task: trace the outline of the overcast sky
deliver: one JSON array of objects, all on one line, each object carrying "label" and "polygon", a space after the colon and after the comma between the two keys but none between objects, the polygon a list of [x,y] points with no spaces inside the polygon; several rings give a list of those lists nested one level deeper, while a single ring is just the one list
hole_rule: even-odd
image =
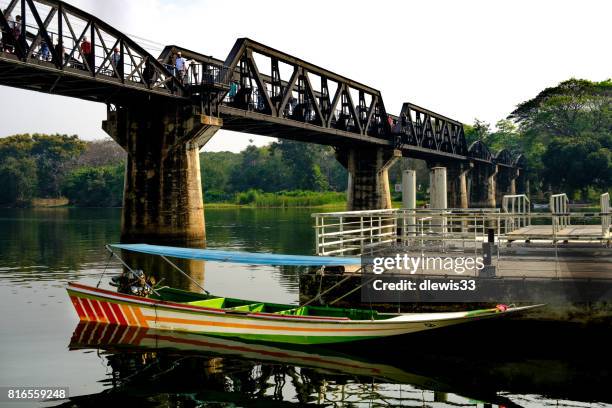
[{"label": "overcast sky", "polygon": [[[373,87],[381,91],[388,111],[398,114],[403,102],[411,102],[468,124],[477,118],[493,123],[505,117],[519,103],[534,96],[541,90],[571,77],[601,80],[612,77],[612,1],[489,1],[445,0],[411,1],[311,1],[303,2],[277,1],[95,0],[68,0],[74,5],[96,15],[122,31],[161,44],[174,44],[222,59],[226,57],[237,37],[248,37]],[[29,132],[77,134],[84,139],[96,139],[106,137],[100,126],[106,114],[104,105],[70,98],[0,87],[0,136]],[[214,151],[243,149],[251,138],[258,144],[268,143],[271,139],[220,130],[204,149]]]}]

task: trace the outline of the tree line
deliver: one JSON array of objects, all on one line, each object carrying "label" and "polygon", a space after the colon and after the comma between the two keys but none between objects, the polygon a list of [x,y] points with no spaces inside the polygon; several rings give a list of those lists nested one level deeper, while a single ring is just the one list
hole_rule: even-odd
[{"label": "tree line", "polygon": [[[570,79],[541,92],[533,98],[520,104],[507,118],[497,122],[493,130],[489,124],[479,120],[465,127],[467,143],[482,140],[494,153],[505,148],[515,154],[524,153],[528,161],[532,192],[545,191],[566,192],[574,199],[590,200],[599,192],[608,190],[612,184],[612,84],[610,80],[598,82]],[[28,206],[34,198],[50,198],[67,197],[73,206],[121,206],[126,154],[113,140],[87,142],[73,135],[18,134],[0,139],[0,206]],[[347,171],[336,161],[333,147],[283,140],[261,147],[250,145],[240,152],[201,152],[201,171],[205,201],[250,204],[257,202],[274,204],[274,195],[285,197],[280,202],[292,205],[326,204],[333,200],[342,201],[347,184]],[[420,186],[419,198],[425,198],[428,181],[427,165],[422,161],[411,160],[397,162],[389,171],[390,185],[399,184],[403,168],[417,169],[417,181]]]},{"label": "tree line", "polygon": [[[85,141],[74,135],[19,134],[0,139],[0,184],[5,187],[0,191],[0,206],[21,207],[29,205],[34,198],[52,198],[67,197],[71,205],[86,207],[98,206],[103,207],[121,206],[122,202],[126,154],[113,140]],[[238,204],[253,204],[256,198],[270,203],[270,196],[265,194],[282,192],[286,195],[285,202],[299,204],[326,204],[331,200],[342,201],[343,197],[337,194],[326,195],[325,192],[343,192],[346,188],[347,179],[346,170],[335,160],[333,148],[290,141],[280,141],[263,147],[249,146],[239,153],[227,152],[200,152],[202,178],[207,202],[234,202]]]},{"label": "tree line", "polygon": [[612,83],[610,79],[599,82],[595,82],[581,79],[570,79],[540,92],[537,96],[519,104],[515,110],[505,119],[498,121],[493,131],[488,123],[478,120],[471,126],[466,126],[465,131],[468,143],[481,139],[494,152],[505,148],[515,154],[523,153],[528,161],[528,171],[532,192],[566,192],[571,199],[592,200],[598,193],[609,190],[612,184]]}]

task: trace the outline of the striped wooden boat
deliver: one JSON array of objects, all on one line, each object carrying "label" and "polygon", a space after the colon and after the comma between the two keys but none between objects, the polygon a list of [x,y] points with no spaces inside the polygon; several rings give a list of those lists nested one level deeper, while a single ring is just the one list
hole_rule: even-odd
[{"label": "striped wooden boat", "polygon": [[461,312],[389,314],[369,310],[311,306],[285,305],[221,297],[185,291],[168,287],[160,288],[148,298],[124,294],[76,283],[70,283],[67,290],[73,305],[81,321],[107,323],[130,327],[134,330],[146,328],[194,333],[262,341],[303,344],[337,343],[401,335],[478,320],[502,316],[534,307],[493,308]]}]

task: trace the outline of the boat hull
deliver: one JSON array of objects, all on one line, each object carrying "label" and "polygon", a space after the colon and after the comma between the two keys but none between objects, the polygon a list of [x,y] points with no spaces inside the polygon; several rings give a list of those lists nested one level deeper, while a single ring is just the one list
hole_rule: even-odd
[{"label": "boat hull", "polygon": [[353,320],[329,317],[301,316],[288,316],[265,313],[233,313],[223,309],[215,309],[157,300],[121,294],[106,290],[79,284],[70,283],[67,290],[73,305],[81,321],[107,323],[137,328],[149,328],[246,339],[250,340],[299,344],[321,344],[347,342],[407,334],[507,314],[510,310],[503,312],[496,312],[494,308],[486,311],[402,315],[398,317],[385,320]]}]

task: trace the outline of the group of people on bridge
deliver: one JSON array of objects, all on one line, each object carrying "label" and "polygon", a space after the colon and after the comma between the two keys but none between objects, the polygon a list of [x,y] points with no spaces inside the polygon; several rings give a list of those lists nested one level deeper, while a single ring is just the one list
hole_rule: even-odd
[{"label": "group of people on bridge", "polygon": [[[62,37],[54,41],[55,33],[48,32],[49,37],[54,44],[52,49],[61,60],[62,66],[67,66],[77,69],[90,71],[94,73],[101,73],[108,76],[112,76],[116,73],[119,78],[124,78],[124,60],[122,50],[118,47],[114,47],[110,56],[103,57],[102,67],[96,65],[96,49],[87,36],[82,37],[79,44],[67,53]],[[3,27],[0,50],[6,53],[17,54],[19,48],[25,54],[42,61],[49,62],[53,60],[51,47],[44,38],[40,39],[37,46],[33,40],[29,44],[27,39],[34,39],[35,35],[27,32],[24,28],[21,16],[17,15],[14,20],[9,14],[7,18],[8,30]],[[145,56],[140,81],[149,85],[154,81],[155,70],[149,56]],[[31,52],[31,47],[37,47],[35,51]]]}]

